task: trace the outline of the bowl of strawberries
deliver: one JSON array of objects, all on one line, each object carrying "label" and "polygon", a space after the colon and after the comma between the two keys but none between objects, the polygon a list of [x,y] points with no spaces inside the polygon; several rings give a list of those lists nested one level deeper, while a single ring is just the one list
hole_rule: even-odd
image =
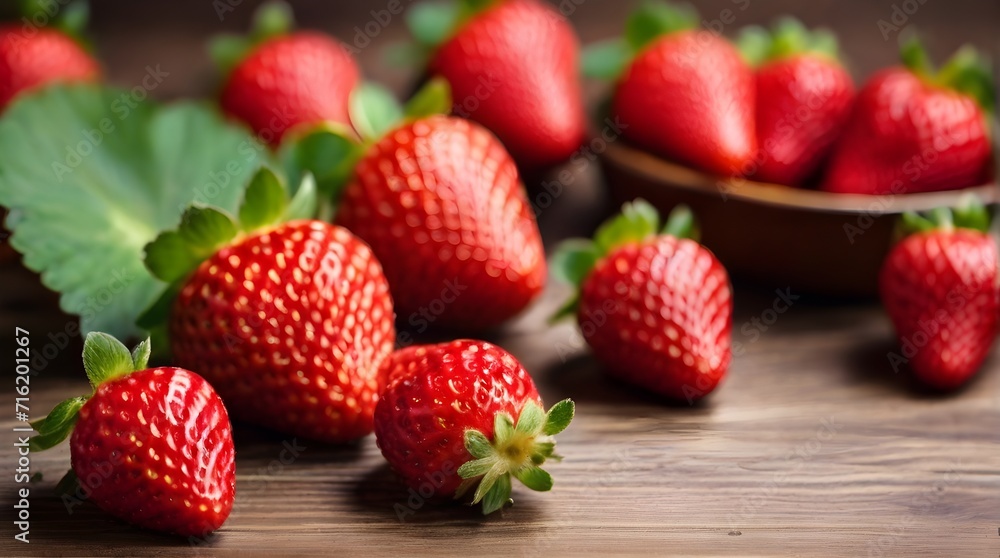
[{"label": "bowl of strawberries", "polygon": [[744,29],[735,45],[708,30],[692,30],[698,16],[688,9],[648,2],[630,17],[623,40],[597,44],[585,56],[585,72],[614,81],[607,115],[621,131],[622,141],[610,142],[601,159],[612,199],[622,201],[642,197],[664,210],[686,203],[700,216],[703,242],[735,273],[763,282],[831,295],[868,296],[877,293],[878,271],[893,241],[894,230],[901,214],[955,206],[971,196],[986,204],[996,203],[989,117],[995,99],[987,61],[969,46],[961,49],[937,71],[915,37],[903,42],[900,66],[882,69],[857,89],[837,55],[837,39],[826,30],[809,30],[793,18],[780,19],[771,30],[753,26]]}]

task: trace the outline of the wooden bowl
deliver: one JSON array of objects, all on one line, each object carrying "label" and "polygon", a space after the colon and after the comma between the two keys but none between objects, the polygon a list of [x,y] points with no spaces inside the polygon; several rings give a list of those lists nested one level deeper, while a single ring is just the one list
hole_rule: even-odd
[{"label": "wooden bowl", "polygon": [[620,142],[609,144],[601,156],[602,167],[612,200],[619,204],[639,197],[644,198],[665,212],[681,203],[690,205],[701,225],[702,242],[711,249],[731,273],[778,288],[838,296],[871,296],[877,294],[877,276],[882,262],[890,247],[895,224],[900,213],[955,205],[964,194],[974,193],[986,204],[995,204],[1000,197],[994,184],[953,191],[889,196],[844,195],[713,176],[662,159]]}]

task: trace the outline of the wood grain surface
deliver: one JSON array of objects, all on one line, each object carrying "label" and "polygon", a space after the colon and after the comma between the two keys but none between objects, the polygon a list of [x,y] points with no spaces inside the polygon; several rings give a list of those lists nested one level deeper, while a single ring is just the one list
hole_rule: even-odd
[{"label": "wood grain surface", "polygon": [[[533,374],[547,402],[570,396],[578,403],[578,418],[558,441],[565,460],[550,467],[556,487],[545,495],[515,487],[515,506],[485,519],[470,507],[432,505],[407,493],[388,470],[371,437],[349,447],[330,447],[237,424],[237,504],[227,524],[203,545],[139,530],[112,519],[87,502],[68,511],[52,489],[70,462],[67,446],[32,455],[31,469],[45,474],[31,489],[31,545],[13,542],[13,381],[4,390],[11,411],[0,414],[0,425],[7,433],[0,451],[0,517],[4,517],[0,555],[220,556],[276,554],[353,556],[472,555],[534,556],[538,555],[921,556],[999,556],[1000,545],[1000,357],[992,357],[972,385],[950,396],[929,395],[891,367],[886,355],[895,349],[890,324],[875,301],[830,300],[801,293],[784,312],[774,311],[782,284],[736,284],[735,358],[727,379],[713,396],[694,406],[667,403],[607,378],[594,363],[572,323],[549,327],[544,321],[567,293],[554,283],[526,314],[488,337],[514,353]],[[164,98],[208,92],[212,82],[199,48],[209,32],[245,26],[253,2],[244,2],[221,24],[208,3],[191,0],[160,8],[119,1],[95,2],[95,19],[110,77],[124,86],[134,82],[144,65],[161,63],[177,72],[155,96]],[[31,330],[33,350],[54,354],[32,379],[31,412],[37,418],[63,398],[86,390],[74,320],[59,313],[54,299],[30,272],[10,264],[0,267],[0,342],[12,368],[14,326]],[[875,21],[890,14],[892,2],[816,2],[803,9],[799,3],[752,1],[743,22],[766,22],[782,10],[801,14],[811,23],[830,22],[842,35],[862,77],[872,67],[891,62],[893,46],[882,39]],[[929,0],[910,18],[933,31],[933,47],[945,53],[966,39],[990,47],[1000,15],[1000,3]],[[539,215],[548,246],[569,235],[587,233],[606,211],[604,189],[592,164],[572,169],[578,180]],[[306,24],[346,37],[384,2],[300,3]],[[622,25],[622,3],[585,0],[571,17],[587,40],[610,35]],[[403,91],[412,76],[380,64],[381,45],[360,53],[367,72]],[[396,20],[376,42],[383,46],[402,33]],[[538,184],[552,177],[527,177],[533,200],[540,204]],[[729,2],[702,2],[703,14],[720,10]]]}]

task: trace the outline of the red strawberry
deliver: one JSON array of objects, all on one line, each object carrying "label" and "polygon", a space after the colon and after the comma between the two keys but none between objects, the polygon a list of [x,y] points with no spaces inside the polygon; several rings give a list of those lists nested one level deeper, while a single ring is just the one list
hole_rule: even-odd
[{"label": "red strawberry", "polygon": [[618,118],[625,138],[641,147],[663,156],[715,173],[726,175],[745,173],[751,166],[757,150],[754,110],[755,92],[752,70],[728,41],[707,31],[689,30],[697,22],[697,13],[655,2],[646,2],[629,20],[626,35],[626,44],[609,50],[618,57],[610,69],[594,70],[597,60],[608,51],[601,49],[589,51],[586,63],[589,74],[616,76],[623,57],[634,56],[618,78],[611,105],[612,115]]},{"label": "red strawberry", "polygon": [[343,195],[336,221],[366,241],[384,266],[400,316],[408,316],[411,326],[441,325],[482,329],[494,326],[519,312],[542,291],[546,275],[544,251],[533,213],[528,203],[514,163],[497,139],[481,126],[454,117],[432,116],[411,121],[390,132],[364,153]]},{"label": "red strawberry", "polygon": [[[240,214],[243,234],[229,216],[209,208],[190,208],[178,232],[165,233],[147,247],[147,264],[155,275],[174,285],[160,305],[150,312],[162,320],[167,313],[171,348],[178,365],[198,370],[217,388],[234,417],[291,434],[323,441],[340,442],[357,439],[371,432],[374,407],[385,378],[379,369],[392,350],[395,339],[392,304],[383,271],[369,248],[347,230],[318,221],[299,220],[278,224],[283,210],[281,185],[270,171],[262,170],[252,182]],[[208,254],[204,261],[183,253]],[[155,320],[145,317],[144,325]]]},{"label": "red strawberry", "polygon": [[970,48],[961,49],[940,73],[932,75],[924,53],[917,42],[912,42],[903,51],[908,68],[892,68],[881,71],[871,78],[858,95],[855,108],[834,152],[822,188],[830,192],[880,195],[958,189],[988,182],[990,159],[990,134],[984,108],[992,106],[991,78],[983,60]]},{"label": "red strawberry", "polygon": [[777,23],[773,35],[757,27],[746,29],[741,38],[742,51],[756,63],[757,102],[756,106],[757,140],[762,151],[756,177],[761,180],[785,185],[799,185],[814,174],[828,154],[848,116],[854,95],[854,86],[850,76],[838,60],[836,37],[820,29],[810,34],[796,19],[788,18]]},{"label": "red strawberry", "polygon": [[658,216],[655,209],[643,200],[624,205],[621,216],[611,219],[598,230],[594,241],[568,241],[554,257],[553,268],[564,280],[580,287],[579,297],[565,307],[561,313],[576,313],[583,335],[597,357],[612,374],[661,395],[693,402],[714,390],[724,375],[731,361],[730,338],[732,315],[732,293],[727,272],[710,251],[687,237],[693,228],[691,213],[682,207],[675,210],[662,233],[658,232]]},{"label": "red strawberry", "polygon": [[12,25],[0,26],[0,113],[19,93],[58,81],[91,81],[97,79],[100,73],[97,62],[77,43],[69,36],[60,31],[46,28],[36,28],[29,34],[23,27]]},{"label": "red strawberry", "polygon": [[[466,17],[442,44],[426,45],[435,48],[428,70],[430,74],[442,76],[450,82],[456,98],[455,114],[479,122],[497,135],[518,162],[527,167],[540,167],[560,162],[568,158],[582,143],[586,130],[582,90],[578,76],[579,44],[572,27],[555,9],[535,0],[494,0],[486,2],[463,0]],[[428,37],[420,28],[429,18],[417,16],[409,17],[416,36],[430,43],[445,37]]]},{"label": "red strawberry", "polygon": [[499,509],[509,501],[512,475],[533,490],[546,491],[552,487],[552,477],[539,467],[547,458],[555,458],[553,436],[566,428],[574,415],[574,405],[569,399],[558,403],[546,414],[531,377],[514,357],[500,347],[482,341],[458,340],[434,345],[412,346],[394,353],[388,365],[390,381],[376,409],[375,426],[377,444],[392,467],[410,487],[422,493],[432,489],[435,498],[461,497],[469,488],[476,488],[472,503],[483,502],[483,513],[487,514]]},{"label": "red strawberry", "polygon": [[954,212],[939,210],[924,218],[914,214],[904,215],[904,231],[912,233],[894,246],[883,265],[880,276],[880,293],[883,304],[894,324],[902,347],[902,355],[890,352],[889,359],[895,371],[907,362],[918,378],[928,385],[941,390],[955,389],[968,381],[982,365],[998,332],[998,313],[1000,306],[997,245],[987,232],[988,218],[985,208],[975,206]]},{"label": "red strawberry", "polygon": [[258,27],[268,31],[255,33],[256,44],[242,43],[230,37],[218,43],[216,49],[222,66],[235,66],[229,74],[221,93],[220,103],[226,113],[248,124],[261,139],[273,145],[280,144],[287,131],[296,126],[329,122],[348,124],[349,97],[359,80],[359,68],[345,48],[327,35],[311,32],[284,34],[288,22],[281,22],[282,8],[266,5],[258,15]]},{"label": "red strawberry", "polygon": [[59,404],[46,418],[31,425],[40,433],[29,441],[33,451],[47,449],[61,443],[72,432],[70,443],[72,470],[65,480],[79,482],[76,493],[89,498],[103,510],[123,520],[145,528],[192,537],[202,537],[222,526],[233,506],[235,489],[234,451],[230,423],[221,399],[202,377],[185,369],[166,367],[146,369],[151,347],[147,339],[132,354],[114,338],[101,332],[88,334],[84,347],[84,365],[95,391],[90,397],[74,397]]}]

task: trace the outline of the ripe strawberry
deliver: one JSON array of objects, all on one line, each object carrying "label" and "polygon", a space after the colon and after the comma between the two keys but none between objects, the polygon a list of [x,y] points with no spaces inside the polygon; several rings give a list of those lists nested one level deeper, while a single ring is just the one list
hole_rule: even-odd
[{"label": "ripe strawberry", "polygon": [[830,151],[848,116],[854,95],[854,86],[850,76],[838,60],[836,37],[822,29],[810,33],[796,19],[786,18],[776,24],[773,35],[758,27],[746,28],[741,37],[741,50],[755,63],[757,91],[756,100],[757,142],[762,151],[755,177],[763,181],[796,186],[813,176]]},{"label": "ripe strawberry", "polygon": [[946,209],[935,211],[926,218],[913,214],[904,215],[903,231],[910,234],[894,246],[883,265],[880,276],[880,292],[883,305],[893,322],[902,347],[902,356],[890,352],[889,359],[895,371],[908,362],[918,378],[928,385],[941,390],[955,389],[968,381],[977,371],[986,357],[998,332],[998,313],[1000,306],[997,245],[987,231],[989,218],[984,207],[974,206],[952,212]]},{"label": "ripe strawberry", "polygon": [[623,205],[622,215],[610,220],[598,229],[594,241],[576,240],[565,243],[554,257],[553,268],[560,277],[580,288],[579,295],[562,310],[559,316],[575,312],[584,337],[597,357],[613,375],[667,397],[693,402],[714,390],[724,375],[731,360],[730,337],[732,314],[732,293],[727,272],[710,251],[688,237],[694,226],[690,211],[683,206],[674,211],[662,233],[658,233],[659,218],[655,209],[642,199]]},{"label": "ripe strawberry", "polygon": [[385,380],[379,368],[391,352],[395,340],[392,303],[381,267],[369,248],[347,230],[318,221],[296,220],[279,224],[287,204],[277,177],[263,169],[250,185],[239,218],[245,232],[241,232],[229,216],[211,208],[192,208],[186,213],[179,232],[165,232],[147,247],[146,264],[156,276],[174,285],[142,321],[144,326],[167,320],[172,352],[178,365],[199,370],[218,390],[234,417],[294,435],[328,442],[342,442],[362,437],[371,431],[374,406]]},{"label": "ripe strawberry", "polygon": [[226,113],[248,124],[262,140],[277,147],[289,130],[296,126],[330,122],[348,124],[349,97],[359,80],[359,69],[347,50],[326,34],[305,31],[286,34],[291,18],[282,4],[268,4],[258,12],[256,29],[249,41],[226,36],[213,45],[219,63],[225,69],[232,68],[222,89],[219,103]]},{"label": "ripe strawberry", "polygon": [[151,347],[148,339],[131,353],[116,339],[100,332],[87,335],[84,347],[84,365],[95,392],[88,397],[75,397],[62,402],[45,418],[31,425],[39,434],[30,439],[31,451],[45,450],[62,442],[72,432],[70,443],[72,470],[60,485],[79,483],[76,492],[88,497],[103,510],[123,520],[145,528],[192,537],[202,537],[222,526],[233,506],[235,490],[234,450],[230,423],[221,399],[202,377],[185,369],[168,367],[146,369]]},{"label": "ripe strawberry", "polygon": [[925,53],[917,42],[910,42],[904,49],[903,56],[907,67],[886,69],[873,76],[858,94],[855,108],[834,151],[822,188],[830,192],[880,195],[958,189],[988,182],[990,159],[990,133],[985,111],[993,104],[991,77],[985,63],[973,49],[965,47],[936,75],[930,69]]},{"label": "ripe strawberry", "polygon": [[[578,77],[579,44],[572,27],[554,8],[536,0],[462,0],[462,18],[456,16],[457,9],[449,12],[451,21],[459,25],[441,25],[440,5],[418,6],[409,19],[415,36],[433,51],[428,70],[428,74],[442,76],[450,82],[456,98],[455,114],[479,122],[497,135],[518,163],[530,169],[545,166],[566,160],[583,142],[586,130],[582,88]],[[448,34],[434,35],[433,30],[447,30]]]},{"label": "ripe strawberry", "polygon": [[0,29],[0,113],[19,93],[59,81],[95,81],[100,74],[97,62],[76,42],[68,35],[58,30],[46,28],[36,29],[29,35],[21,26],[3,25]]},{"label": "ripe strawberry", "polygon": [[[722,175],[740,174],[751,168],[757,150],[754,109],[755,91],[752,70],[728,41],[707,31],[690,30],[697,22],[697,13],[656,2],[646,2],[630,17],[626,32],[626,44],[613,44],[610,49],[599,48],[589,51],[584,62],[588,74],[618,78],[611,104],[611,114],[618,119],[626,139],[657,154]],[[627,63],[623,73],[619,67]]]},{"label": "ripe strawberry", "polygon": [[413,119],[388,133],[363,154],[343,195],[336,221],[366,241],[384,266],[400,316],[410,315],[410,325],[428,324],[481,329],[494,326],[516,314],[542,291],[546,275],[544,251],[539,232],[512,159],[492,134],[473,122],[439,115]]},{"label": "ripe strawberry", "polygon": [[432,487],[436,498],[460,498],[469,488],[475,488],[472,504],[483,501],[483,513],[488,514],[501,508],[510,500],[512,475],[533,490],[546,491],[552,488],[552,477],[539,467],[547,458],[555,458],[553,436],[566,428],[574,416],[574,404],[568,399],[555,404],[546,415],[531,377],[514,357],[501,348],[483,341],[458,340],[434,345],[412,346],[394,353],[388,364],[390,381],[376,409],[375,426],[377,444],[392,467],[410,487],[422,493]]}]

